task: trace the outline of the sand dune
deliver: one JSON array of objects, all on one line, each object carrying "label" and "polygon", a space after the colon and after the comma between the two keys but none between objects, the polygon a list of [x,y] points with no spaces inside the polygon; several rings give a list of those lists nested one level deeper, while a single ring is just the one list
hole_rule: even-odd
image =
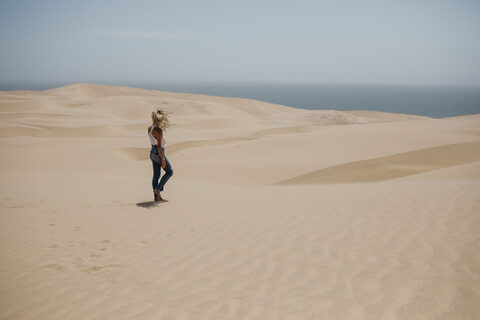
[{"label": "sand dune", "polygon": [[339,183],[383,181],[403,177],[464,164],[480,161],[480,141],[476,142],[462,143],[430,148],[407,152],[385,157],[359,161],[343,164],[323,169],[304,175],[281,182],[280,184],[315,183]]},{"label": "sand dune", "polygon": [[[480,114],[442,119],[368,111],[302,110],[253,100],[217,97],[88,84],[75,84],[50,90],[0,92],[0,226],[0,319],[473,319],[479,317],[480,260]],[[175,171],[163,194],[167,202],[153,202],[147,128],[154,107],[169,109],[174,126],[167,132],[167,155]]]}]

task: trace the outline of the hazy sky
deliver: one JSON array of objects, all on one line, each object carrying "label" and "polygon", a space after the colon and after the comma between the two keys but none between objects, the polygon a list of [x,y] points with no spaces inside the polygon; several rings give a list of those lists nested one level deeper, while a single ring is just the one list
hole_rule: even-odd
[{"label": "hazy sky", "polygon": [[191,0],[148,1],[144,0],[85,1],[0,0],[0,82],[35,81],[93,82],[99,83],[153,81],[247,81],[382,83],[407,83],[480,84],[480,1],[476,0],[380,0],[320,1],[242,0],[235,1]]}]

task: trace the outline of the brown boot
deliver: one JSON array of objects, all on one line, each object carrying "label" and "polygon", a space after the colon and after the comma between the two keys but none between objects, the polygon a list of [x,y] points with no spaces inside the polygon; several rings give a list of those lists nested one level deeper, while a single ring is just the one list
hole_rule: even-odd
[{"label": "brown boot", "polygon": [[153,192],[154,192],[154,201],[163,201],[163,198],[161,196],[159,191],[155,189]]}]

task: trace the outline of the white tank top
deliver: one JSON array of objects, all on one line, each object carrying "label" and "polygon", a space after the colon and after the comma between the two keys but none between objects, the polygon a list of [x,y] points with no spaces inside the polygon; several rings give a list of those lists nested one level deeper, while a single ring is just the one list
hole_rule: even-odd
[{"label": "white tank top", "polygon": [[[150,141],[151,145],[155,145],[156,146],[158,142],[156,138],[152,135],[152,131],[154,126],[152,125],[149,130],[148,136],[149,136]],[[161,148],[165,148],[166,142],[165,138],[164,137],[162,133]]]}]

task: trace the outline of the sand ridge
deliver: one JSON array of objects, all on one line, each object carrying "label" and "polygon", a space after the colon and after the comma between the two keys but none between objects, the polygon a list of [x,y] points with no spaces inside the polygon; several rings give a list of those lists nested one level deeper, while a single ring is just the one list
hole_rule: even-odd
[{"label": "sand ridge", "polygon": [[[0,226],[0,319],[474,319],[479,313],[480,285],[480,115],[441,119],[367,111],[303,110],[247,99],[216,97],[91,84],[75,84],[50,90],[0,92]],[[147,130],[151,111],[157,106],[172,111],[173,127],[167,131],[167,155],[175,172],[165,191],[166,202],[153,202]]]},{"label": "sand ridge", "polygon": [[480,141],[476,141],[429,148],[396,154],[391,156],[359,161],[343,164],[323,169],[304,175],[281,182],[280,184],[301,183],[333,183],[366,182],[381,181],[399,178],[474,162],[480,162]]}]

